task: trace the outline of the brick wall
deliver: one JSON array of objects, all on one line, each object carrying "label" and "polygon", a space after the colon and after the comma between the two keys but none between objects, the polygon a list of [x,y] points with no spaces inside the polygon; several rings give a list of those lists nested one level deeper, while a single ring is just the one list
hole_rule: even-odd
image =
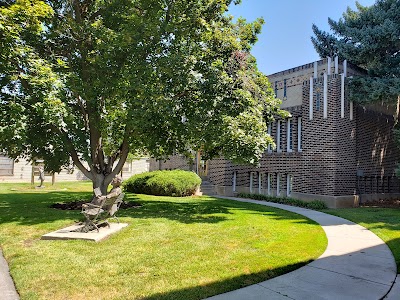
[{"label": "brick wall", "polygon": [[[236,191],[250,192],[250,176],[252,176],[252,192],[258,192],[260,175],[261,179],[262,194],[267,192],[267,174],[270,174],[270,184],[271,194],[275,195],[277,188],[277,176],[280,176],[281,195],[286,195],[287,175],[292,175],[292,192],[297,195],[324,196],[334,199],[344,197],[351,202],[355,195],[360,194],[360,183],[366,185],[366,177],[378,187],[387,186],[400,189],[400,183],[394,176],[400,153],[393,140],[393,117],[378,110],[364,109],[355,105],[351,114],[350,103],[345,99],[344,106],[344,116],[341,115],[341,76],[337,74],[327,75],[327,117],[324,119],[324,76],[315,78],[313,84],[313,119],[309,118],[310,79],[313,75],[313,64],[308,64],[303,66],[274,74],[270,78],[271,82],[276,82],[278,95],[282,94],[282,84],[286,82],[288,97],[285,105],[298,102],[298,91],[302,91],[301,104],[284,108],[291,113],[293,148],[292,152],[287,150],[287,119],[281,120],[281,151],[274,150],[265,152],[258,167],[243,165],[236,165],[222,158],[211,160],[209,164],[209,181],[216,186],[225,187],[225,191],[232,191],[233,174],[236,173]],[[166,162],[157,162],[161,169],[177,168],[190,169],[186,162],[180,157],[172,157]],[[318,74],[320,75],[327,71],[327,60],[318,61]],[[298,122],[301,116],[302,151],[298,151]],[[348,75],[361,74],[363,71],[348,64]],[[271,134],[277,143],[277,119],[271,125]],[[317,93],[320,93],[320,108],[316,103]],[[343,69],[340,64],[339,73]],[[290,100],[291,92],[294,98]]]},{"label": "brick wall", "polygon": [[[258,192],[259,176],[263,173],[261,182],[263,190],[263,194],[267,192],[267,174],[271,173],[271,190],[272,194],[276,194],[276,178],[279,173],[282,178],[281,183],[281,187],[282,194],[286,195],[286,178],[287,174],[293,175],[293,192],[297,191],[301,184],[300,169],[302,153],[297,151],[298,147],[298,133],[297,129],[298,123],[298,117],[302,117],[302,110],[301,106],[286,108],[292,114],[291,119],[293,131],[292,137],[293,141],[293,152],[287,152],[287,120],[281,120],[283,129],[281,132],[282,146],[281,153],[274,149],[270,152],[266,151],[261,160],[259,167],[247,165],[236,165],[227,160],[221,158],[210,161],[209,176],[210,182],[218,186],[232,186],[233,174],[236,171],[236,181],[237,191],[250,192],[250,176],[253,175],[253,192]],[[277,134],[277,120],[271,124],[271,134],[276,140]]]},{"label": "brick wall", "polygon": [[[232,185],[233,171],[237,172],[236,182],[238,187],[249,188],[251,172],[253,172],[253,190],[258,191],[258,177],[260,173],[266,174],[270,173],[271,178],[270,185],[272,194],[276,194],[277,184],[277,176],[281,176],[280,185],[282,194],[286,196],[287,175],[292,175],[292,192],[297,193],[336,196],[354,194],[356,185],[356,150],[355,131],[356,121],[349,118],[349,104],[346,103],[345,117],[341,119],[340,104],[340,76],[333,75],[328,77],[328,117],[323,119],[323,77],[316,79],[314,83],[313,120],[309,120],[309,81],[301,83],[303,91],[303,101],[302,106],[290,107],[286,109],[291,113],[293,148],[291,153],[287,148],[287,120],[281,120],[281,151],[273,150],[264,154],[259,167],[244,166],[234,165],[227,161],[220,159],[210,165],[210,181],[216,185]],[[298,152],[298,122],[300,116],[302,120],[302,151]],[[277,132],[278,118],[272,125],[271,134],[277,143]],[[316,106],[316,95],[319,91],[321,95],[320,110]],[[263,175],[262,184],[265,193],[267,185],[267,175]]]},{"label": "brick wall", "polygon": [[357,165],[359,178],[358,183],[358,188],[361,193],[400,192],[400,185],[399,180],[395,177],[400,155],[400,150],[395,141],[393,132],[394,122],[394,116],[362,107],[357,105],[357,128],[360,128],[357,132]]},{"label": "brick wall", "polygon": [[[302,193],[336,196],[345,195],[354,195],[356,184],[356,144],[355,135],[356,121],[350,119],[349,103],[345,103],[345,113],[344,118],[341,118],[340,104],[341,84],[340,76],[333,75],[328,77],[328,100],[327,119],[323,118],[323,77],[317,78],[314,82],[313,120],[309,120],[309,98],[310,88],[308,80],[305,82],[303,88],[303,113],[306,117],[304,123],[304,139],[302,169],[303,185],[300,191]],[[316,95],[318,92],[321,96],[321,105],[318,112],[316,105]]]}]

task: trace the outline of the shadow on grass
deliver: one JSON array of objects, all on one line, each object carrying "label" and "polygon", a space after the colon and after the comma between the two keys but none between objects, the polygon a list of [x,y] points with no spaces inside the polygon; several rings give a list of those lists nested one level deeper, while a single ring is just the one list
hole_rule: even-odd
[{"label": "shadow on grass", "polygon": [[[279,299],[300,299],[309,299],[317,297],[319,299],[383,299],[390,289],[396,277],[395,269],[386,246],[385,244],[369,247],[364,247],[356,251],[339,255],[326,256],[315,261],[310,260],[275,268],[270,270],[264,270],[257,273],[240,275],[235,277],[199,285],[152,295],[141,299],[150,300],[197,300],[232,291],[232,294],[225,295],[218,299]],[[235,290],[271,279],[280,275],[284,276],[257,286],[254,290],[236,291]],[[302,269],[298,268],[311,263],[309,267]],[[296,274],[286,274],[297,269]],[[369,263],[360,264],[362,260]],[[314,291],[319,291],[318,296]],[[339,244],[344,243],[340,240]]]},{"label": "shadow on grass", "polygon": [[53,192],[37,193],[16,193],[0,194],[0,224],[15,222],[24,225],[32,225],[53,222],[59,220],[77,220],[81,217],[79,211],[58,210],[50,208],[50,205],[57,202],[64,202],[73,201],[81,199],[90,199],[91,195],[90,193],[82,192],[67,192],[51,191]]},{"label": "shadow on grass", "polygon": [[233,211],[239,210],[244,211],[248,214],[267,216],[274,219],[290,219],[297,223],[315,224],[316,223],[301,216],[294,217],[293,213],[269,207],[248,203],[244,203],[223,199],[208,197],[203,201],[193,200],[189,197],[182,202],[168,201],[159,200],[155,197],[152,201],[142,200],[138,195],[128,194],[128,200],[137,202],[143,205],[139,209],[129,210],[123,210],[119,212],[119,216],[145,219],[154,218],[163,218],[187,224],[194,223],[216,223],[229,220],[231,215],[234,215]]},{"label": "shadow on grass", "polygon": [[260,272],[251,274],[245,274],[231,278],[206,284],[169,292],[156,294],[140,299],[145,300],[169,300],[202,299],[230,291],[238,289],[270,279],[290,272],[310,263],[312,260],[268,270],[264,270]]},{"label": "shadow on grass", "polygon": [[[201,199],[188,197],[175,200],[171,197],[171,201],[165,200],[161,197],[144,197],[126,192],[126,201],[134,201],[143,205],[138,208],[121,209],[118,213],[118,217],[127,217],[139,219],[163,218],[187,224],[194,223],[216,223],[229,220],[234,211],[241,210],[251,214],[264,215],[276,219],[290,219],[297,223],[315,223],[300,216],[297,219],[293,214],[288,212],[253,204],[232,201],[209,197]],[[51,191],[40,193],[14,193],[0,194],[0,224],[14,222],[24,225],[30,225],[53,222],[59,220],[67,220],[76,221],[82,218],[80,211],[74,210],[58,210],[50,207],[51,204],[59,202],[68,202],[85,199],[89,202],[92,196],[90,192]]]}]

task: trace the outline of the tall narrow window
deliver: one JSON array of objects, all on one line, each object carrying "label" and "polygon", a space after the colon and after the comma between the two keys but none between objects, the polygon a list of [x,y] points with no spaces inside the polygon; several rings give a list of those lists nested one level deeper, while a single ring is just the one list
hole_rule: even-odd
[{"label": "tall narrow window", "polygon": [[258,193],[261,194],[262,194],[263,190],[263,186],[262,184],[263,178],[263,174],[264,173],[260,172],[258,174]]},{"label": "tall narrow window", "polygon": [[[271,136],[272,130],[272,124],[271,121],[268,125],[268,130],[267,128],[268,132],[268,135]],[[271,153],[272,152],[272,148],[271,144],[269,144],[267,149],[268,153]]]},{"label": "tall narrow window", "polygon": [[277,122],[277,136],[276,140],[277,146],[277,152],[282,152],[282,130],[281,126],[282,122],[283,121],[279,120]]},{"label": "tall narrow window", "polygon": [[293,123],[291,119],[288,119],[287,122],[287,152],[292,152],[293,150]]},{"label": "tall narrow window", "polygon": [[319,111],[320,110],[321,102],[321,97],[320,93],[317,93],[316,96],[316,111]]},{"label": "tall narrow window", "polygon": [[280,175],[278,172],[276,175],[276,195],[279,196],[280,196],[280,187],[281,189],[280,184]]},{"label": "tall narrow window", "polygon": [[286,195],[289,196],[291,195],[292,191],[293,178],[292,175],[287,174],[287,182]]},{"label": "tall narrow window", "polygon": [[284,95],[283,96],[285,100],[287,97],[287,79],[284,79]]},{"label": "tall narrow window", "polygon": [[275,81],[275,90],[274,88],[275,92],[275,96],[277,99],[278,95],[278,83],[279,82]]},{"label": "tall narrow window", "polygon": [[267,175],[267,194],[270,195],[271,195],[271,175],[269,172]]},{"label": "tall narrow window", "polygon": [[234,171],[233,173],[232,184],[232,188],[233,192],[236,192],[236,188],[237,176],[237,171]]},{"label": "tall narrow window", "polygon": [[250,188],[249,191],[250,189],[250,193],[253,193],[253,172],[250,172]]},{"label": "tall narrow window", "polygon": [[298,144],[298,152],[301,152],[302,150],[302,118],[300,117],[298,117],[297,122],[298,120],[297,127],[298,142],[297,146]]}]

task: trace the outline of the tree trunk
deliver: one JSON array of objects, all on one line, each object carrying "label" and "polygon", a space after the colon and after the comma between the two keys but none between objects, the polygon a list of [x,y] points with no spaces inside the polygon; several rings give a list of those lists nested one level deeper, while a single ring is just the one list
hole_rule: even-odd
[{"label": "tree trunk", "polygon": [[[77,153],[72,144],[68,139],[66,139],[69,143],[71,148],[70,153],[74,163],[83,173],[84,175],[92,181],[93,185],[93,189],[99,188],[102,194],[106,196],[108,187],[114,177],[120,173],[129,153],[129,146],[126,138],[113,156],[108,158],[108,163],[104,165],[104,155],[103,151],[101,147],[101,143],[91,143],[91,147],[95,146],[96,151],[92,149],[91,155],[92,154],[91,158],[92,162],[91,168],[88,170],[82,163],[79,158]],[[118,158],[118,162],[114,168],[114,163]],[[97,163],[97,166],[94,164]]]},{"label": "tree trunk", "polygon": [[93,177],[92,181],[93,185],[93,189],[98,188],[100,188],[102,195],[106,195],[107,193],[107,189],[110,182],[109,180],[106,180],[106,176],[105,176],[102,174],[97,173],[93,174],[92,172]]}]

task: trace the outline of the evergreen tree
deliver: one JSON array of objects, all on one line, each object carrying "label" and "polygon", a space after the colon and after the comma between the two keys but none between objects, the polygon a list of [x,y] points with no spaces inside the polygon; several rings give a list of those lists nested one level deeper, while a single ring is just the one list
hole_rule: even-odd
[{"label": "evergreen tree", "polygon": [[330,33],[322,31],[313,25],[314,36],[312,41],[317,52],[322,57],[337,55],[344,59],[367,70],[369,76],[356,77],[349,80],[349,96],[350,100],[360,103],[383,102],[393,104],[397,102],[397,108],[400,102],[400,0],[378,0],[375,4],[369,7],[365,7],[356,2],[356,11],[348,8],[339,21],[327,19],[331,29]]}]

